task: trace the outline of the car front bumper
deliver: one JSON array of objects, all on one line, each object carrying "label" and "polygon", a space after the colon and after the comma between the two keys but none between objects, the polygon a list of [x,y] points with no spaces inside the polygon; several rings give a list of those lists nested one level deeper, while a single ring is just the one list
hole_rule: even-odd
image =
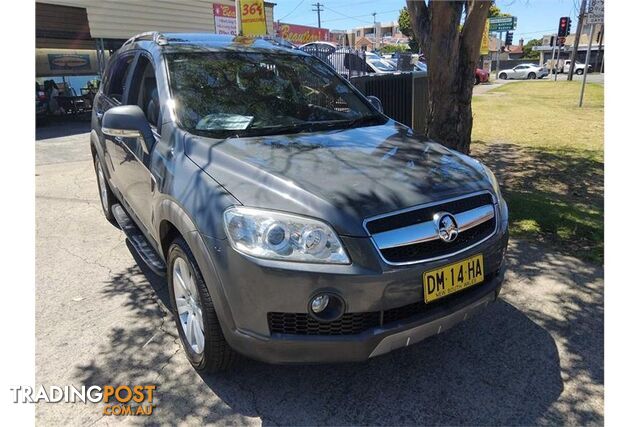
[{"label": "car front bumper", "polygon": [[[271,363],[322,363],[360,361],[418,342],[429,336],[437,334],[474,315],[498,297],[504,276],[504,259],[508,238],[506,221],[490,239],[469,250],[454,256],[436,261],[400,266],[389,266],[382,261],[368,238],[342,238],[351,256],[352,265],[329,265],[290,263],[251,258],[235,251],[225,239],[205,238],[205,243],[214,262],[215,278],[207,282],[213,295],[219,295],[216,307],[226,339],[235,350],[251,358]],[[423,307],[416,313],[394,321],[384,322],[358,333],[342,335],[315,335],[272,333],[268,319],[269,313],[307,313],[310,298],[319,292],[329,292],[340,295],[346,305],[346,313],[380,313],[382,319],[389,310],[419,305],[423,299],[422,273],[480,253],[484,256],[485,282]]]}]

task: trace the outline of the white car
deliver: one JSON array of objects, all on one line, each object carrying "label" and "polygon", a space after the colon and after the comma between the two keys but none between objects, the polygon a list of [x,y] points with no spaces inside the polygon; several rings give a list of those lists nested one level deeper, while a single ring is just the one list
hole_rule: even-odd
[{"label": "white car", "polygon": [[386,74],[395,72],[397,69],[396,65],[387,59],[385,59],[378,55],[374,53],[370,52],[365,52],[366,60],[368,67],[368,72],[378,74]]},{"label": "white car", "polygon": [[[578,75],[582,75],[584,72],[585,68],[585,64],[581,63],[580,63],[576,61],[574,67],[574,73]],[[565,60],[563,66],[563,68],[559,71],[562,73],[568,73],[571,62],[570,60]],[[589,72],[593,71],[592,70],[592,66],[590,64],[589,67]]]},{"label": "white car", "polygon": [[378,74],[384,74],[393,73],[397,71],[396,67],[390,62],[384,59],[375,53],[368,52],[364,53],[344,48],[340,48],[328,56],[326,61],[333,66],[336,71],[345,77],[349,75]]},{"label": "white car", "polygon": [[498,74],[498,78],[503,80],[512,79],[540,79],[547,76],[549,73],[547,68],[543,67],[533,64],[520,64],[513,68],[509,69],[501,70]]}]

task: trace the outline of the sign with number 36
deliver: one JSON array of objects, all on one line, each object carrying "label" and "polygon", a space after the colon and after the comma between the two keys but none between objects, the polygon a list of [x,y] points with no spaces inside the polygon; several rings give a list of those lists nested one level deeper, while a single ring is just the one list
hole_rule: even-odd
[{"label": "sign with number 36", "polygon": [[242,34],[246,36],[254,36],[265,35],[267,32],[264,4],[264,0],[240,0]]}]

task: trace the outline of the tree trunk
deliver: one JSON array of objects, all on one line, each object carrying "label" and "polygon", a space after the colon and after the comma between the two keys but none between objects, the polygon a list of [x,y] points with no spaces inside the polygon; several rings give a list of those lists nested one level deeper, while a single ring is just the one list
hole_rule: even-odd
[{"label": "tree trunk", "polygon": [[[407,6],[416,38],[426,56],[428,71],[428,95],[426,117],[426,133],[429,138],[463,153],[468,153],[471,141],[472,118],[471,100],[482,34],[491,4],[490,0],[447,1],[431,0],[428,7],[424,0],[407,0]],[[466,18],[461,26],[463,14]]]}]

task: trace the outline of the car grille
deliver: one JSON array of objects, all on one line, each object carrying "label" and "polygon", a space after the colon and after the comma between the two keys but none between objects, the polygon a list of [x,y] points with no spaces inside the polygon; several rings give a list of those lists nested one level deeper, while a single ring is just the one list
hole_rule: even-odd
[{"label": "car grille", "polygon": [[341,319],[329,322],[319,322],[306,313],[294,313],[272,312],[268,313],[269,328],[271,333],[302,335],[356,335],[375,327],[384,326],[397,321],[404,320],[421,315],[427,315],[443,305],[454,303],[469,293],[476,291],[495,276],[495,272],[486,276],[484,282],[477,285],[427,304],[422,301],[395,308],[382,311],[353,313],[345,313]]},{"label": "car grille", "polygon": [[339,320],[328,322],[319,322],[306,313],[292,313],[272,312],[267,314],[271,333],[293,334],[300,335],[348,335],[357,334],[380,324],[380,312],[346,313]]},{"label": "car grille", "polygon": [[493,204],[493,200],[491,195],[487,193],[481,194],[444,203],[429,206],[397,214],[393,214],[374,220],[368,221],[366,225],[367,231],[372,234],[388,231],[432,220],[434,214],[444,211],[454,214],[462,212],[488,204]]},{"label": "car grille", "polygon": [[[385,261],[392,264],[412,263],[436,259],[457,253],[477,244],[495,233],[497,220],[495,214],[491,218],[461,232],[453,242],[446,242],[438,238],[417,243],[384,248],[379,248],[380,253]],[[370,220],[365,223],[365,227],[375,240],[380,233],[392,233],[396,230],[411,226],[432,221],[435,214],[439,212],[447,212],[456,215],[489,205],[494,206],[493,197],[488,193],[482,193],[471,196],[401,212]],[[416,237],[411,235],[412,240]]]},{"label": "car grille", "polygon": [[397,263],[412,262],[422,260],[426,258],[436,258],[460,251],[478,242],[491,235],[495,229],[495,217],[471,229],[459,234],[455,241],[449,243],[441,240],[434,240],[417,244],[386,249],[381,250],[381,253],[386,260],[390,262]]}]

